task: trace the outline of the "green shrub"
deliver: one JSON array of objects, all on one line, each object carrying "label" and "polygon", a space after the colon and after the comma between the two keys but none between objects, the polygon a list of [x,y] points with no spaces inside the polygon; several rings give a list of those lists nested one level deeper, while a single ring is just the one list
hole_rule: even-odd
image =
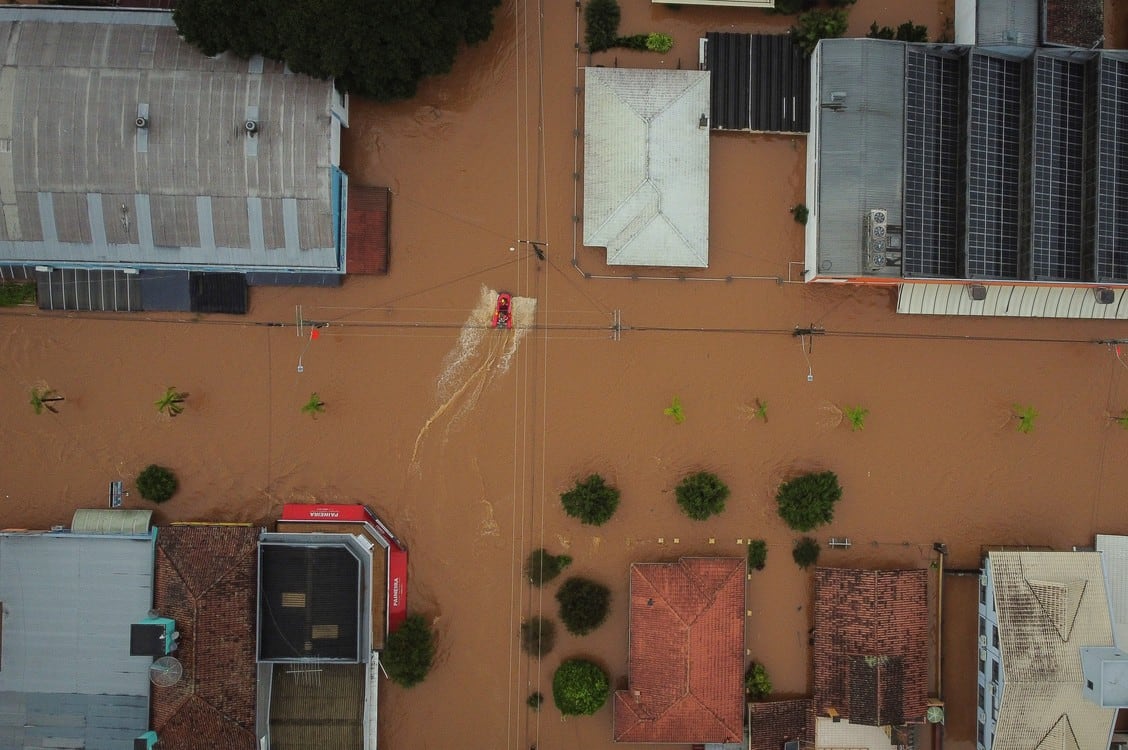
[{"label": "green shrub", "polygon": [[808,537],[804,537],[796,540],[793,550],[793,559],[799,567],[805,569],[817,562],[820,552],[820,546],[815,539]]},{"label": "green shrub", "polygon": [[579,577],[573,577],[564,582],[556,594],[556,599],[559,605],[560,618],[569,632],[575,635],[586,635],[595,629],[605,621],[609,610],[610,600],[610,592],[608,588],[592,580]]},{"label": "green shrub", "polygon": [[807,223],[809,216],[809,208],[804,204],[798,204],[792,208],[791,212],[795,221],[805,226]]},{"label": "green shrub", "polygon": [[749,540],[748,549],[748,569],[763,570],[766,564],[767,550],[766,540],[761,539]]},{"label": "green shrub", "polygon": [[807,55],[811,54],[820,40],[826,38],[835,38],[843,36],[848,26],[846,11],[840,8],[829,10],[813,10],[805,12],[798,16],[796,25],[791,28],[793,43]]},{"label": "green shrub", "polygon": [[621,17],[621,11],[617,0],[589,0],[584,10],[585,27],[585,42],[589,52],[597,52],[604,51],[614,46],[618,37],[618,30]]},{"label": "green shrub", "polygon": [[749,666],[746,672],[745,681],[745,688],[748,699],[752,701],[761,701],[770,696],[772,689],[772,685],[768,673],[763,665],[753,661]]},{"label": "green shrub", "polygon": [[527,653],[538,658],[550,653],[554,647],[556,634],[554,622],[546,618],[537,616],[524,621],[521,626],[521,642],[523,650]]},{"label": "green shrub", "polygon": [[875,20],[871,25],[867,38],[890,40],[894,40],[895,35],[894,29],[888,26],[881,26],[880,28]]},{"label": "green shrub", "polygon": [[647,35],[646,48],[650,51],[664,54],[670,51],[673,46],[673,39],[669,34],[661,33],[651,33]]},{"label": "green shrub", "polygon": [[723,511],[730,492],[729,488],[714,474],[707,472],[697,472],[684,478],[676,489],[677,502],[687,516],[696,520],[704,520]]},{"label": "green shrub", "polygon": [[797,531],[809,531],[832,520],[835,505],[841,498],[842,490],[834,473],[829,471],[805,474],[780,485],[776,496],[779,515],[790,528]]},{"label": "green shrub", "polygon": [[423,681],[431,668],[435,653],[434,637],[424,617],[416,613],[408,616],[401,626],[387,637],[386,646],[381,655],[381,664],[391,680],[404,687],[411,687]]},{"label": "green shrub", "polygon": [[928,42],[928,31],[926,26],[914,24],[911,20],[898,26],[895,36],[896,40],[907,42]]},{"label": "green shrub", "polygon": [[675,395],[672,400],[671,405],[663,410],[664,415],[672,418],[676,424],[682,424],[685,420],[685,414],[679,397]]},{"label": "green shrub", "polygon": [[1014,404],[1013,409],[1014,417],[1018,420],[1016,428],[1021,433],[1028,434],[1034,431],[1035,421],[1039,414],[1033,406],[1027,405]]},{"label": "green shrub", "polygon": [[808,10],[814,6],[816,0],[776,0],[774,7],[768,12],[779,15],[794,15]]},{"label": "green shrub", "polygon": [[528,707],[532,708],[538,712],[544,701],[544,695],[538,691],[529,695],[526,702]]},{"label": "green shrub", "polygon": [[562,663],[554,673],[553,682],[553,694],[554,702],[563,715],[590,715],[599,710],[605,703],[609,694],[609,678],[602,668],[592,662],[582,659],[572,659]]},{"label": "green shrub", "polygon": [[138,476],[136,482],[137,489],[142,498],[157,503],[165,502],[173,496],[178,488],[178,480],[171,470],[162,466],[153,464],[146,467]]},{"label": "green shrub", "polygon": [[541,547],[532,551],[526,559],[524,570],[527,578],[534,586],[540,587],[554,579],[573,561],[569,555],[553,555]]},{"label": "green shrub", "polygon": [[647,34],[637,34],[628,36],[616,38],[612,46],[640,51],[648,51],[647,38]]},{"label": "green shrub", "polygon": [[574,518],[579,518],[583,523],[598,526],[608,521],[613,515],[619,504],[620,492],[615,487],[608,485],[600,475],[593,474],[582,480],[578,480],[572,489],[562,494],[561,499],[566,514]]},{"label": "green shrub", "polygon": [[36,299],[36,286],[35,282],[6,282],[0,284],[0,307],[9,307],[35,303]]},{"label": "green shrub", "polygon": [[845,407],[843,411],[851,426],[851,431],[860,431],[864,429],[865,421],[869,413],[869,409],[859,406],[853,407]]}]

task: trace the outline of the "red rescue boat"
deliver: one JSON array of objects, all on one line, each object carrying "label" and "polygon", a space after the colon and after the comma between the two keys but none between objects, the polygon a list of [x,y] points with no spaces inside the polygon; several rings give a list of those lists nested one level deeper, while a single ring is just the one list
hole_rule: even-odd
[{"label": "red rescue boat", "polygon": [[512,298],[511,294],[506,292],[499,292],[491,324],[493,328],[502,328],[511,329],[513,325],[512,313],[511,310]]}]

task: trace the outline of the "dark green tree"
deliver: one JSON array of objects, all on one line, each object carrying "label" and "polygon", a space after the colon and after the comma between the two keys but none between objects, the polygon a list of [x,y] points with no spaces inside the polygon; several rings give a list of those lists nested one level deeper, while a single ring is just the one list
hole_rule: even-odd
[{"label": "dark green tree", "polygon": [[530,694],[526,701],[527,706],[538,712],[544,701],[544,695],[538,691]]},{"label": "dark green tree", "polygon": [[555,644],[556,631],[554,622],[544,617],[535,616],[523,622],[521,626],[521,642],[524,652],[539,658],[551,652]]},{"label": "dark green tree", "polygon": [[777,492],[778,513],[791,529],[805,532],[827,523],[833,519],[834,506],[841,498],[842,490],[834,473],[829,471],[806,474],[781,484]]},{"label": "dark green tree", "polygon": [[754,701],[762,701],[770,695],[772,690],[772,685],[768,674],[765,667],[761,664],[756,662],[752,662],[746,671],[745,682],[746,693],[749,700]]},{"label": "dark green tree", "polygon": [[793,550],[793,559],[799,567],[805,569],[816,563],[819,557],[821,549],[817,541],[810,537],[802,537],[796,541]]},{"label": "dark green tree", "polygon": [[748,549],[748,569],[763,570],[766,564],[767,550],[767,545],[765,540],[761,539],[749,540]]},{"label": "dark green tree", "polygon": [[381,656],[381,662],[389,678],[403,687],[411,687],[423,681],[432,666],[435,650],[433,633],[422,615],[414,614],[408,616],[401,626],[388,636],[385,648]]},{"label": "dark green tree", "polygon": [[621,11],[617,0],[589,0],[584,9],[585,31],[585,42],[589,52],[601,52],[615,46],[618,40],[618,31],[621,18]]},{"label": "dark green tree", "polygon": [[560,617],[566,629],[574,635],[586,635],[603,623],[607,616],[610,603],[610,592],[607,587],[589,579],[578,577],[574,577],[565,581],[556,594]]},{"label": "dark green tree", "polygon": [[136,487],[142,498],[157,503],[165,502],[173,496],[178,488],[178,480],[171,470],[159,465],[153,464],[146,467],[138,476],[136,480]]},{"label": "dark green tree", "polygon": [[582,659],[572,659],[562,663],[554,673],[553,682],[553,697],[556,705],[563,715],[590,715],[599,710],[605,703],[609,694],[609,678],[602,668],[592,662]]},{"label": "dark green tree", "polygon": [[181,35],[208,56],[228,51],[245,58],[255,54],[286,62],[293,71],[321,78],[335,78],[340,89],[381,100],[411,98],[424,77],[449,73],[461,44],[473,45],[487,39],[493,28],[493,12],[501,0],[414,0],[408,3],[359,0],[179,0],[172,16]]},{"label": "dark green tree", "polygon": [[684,478],[675,489],[677,502],[687,516],[696,520],[704,520],[723,511],[730,490],[716,475],[708,472],[697,472]]},{"label": "dark green tree", "polygon": [[583,523],[598,526],[608,521],[613,515],[619,504],[620,494],[619,490],[609,484],[598,474],[592,474],[585,479],[577,481],[574,487],[561,495],[562,505],[567,515],[580,519]]},{"label": "dark green tree", "polygon": [[796,25],[792,27],[791,32],[793,43],[807,55],[811,54],[820,40],[826,38],[835,38],[843,36],[848,27],[847,12],[841,8],[827,10],[816,9],[805,12],[798,16]]},{"label": "dark green tree", "polygon": [[553,555],[541,547],[532,551],[526,560],[524,569],[527,579],[535,586],[540,587],[556,578],[573,561],[569,555]]}]

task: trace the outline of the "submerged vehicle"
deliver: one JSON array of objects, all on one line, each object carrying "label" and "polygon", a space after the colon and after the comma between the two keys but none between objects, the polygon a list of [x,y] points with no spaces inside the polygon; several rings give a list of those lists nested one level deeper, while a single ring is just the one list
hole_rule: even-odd
[{"label": "submerged vehicle", "polygon": [[499,292],[491,324],[493,328],[500,328],[511,329],[513,325],[512,313],[511,310],[512,298],[511,294],[506,292]]}]

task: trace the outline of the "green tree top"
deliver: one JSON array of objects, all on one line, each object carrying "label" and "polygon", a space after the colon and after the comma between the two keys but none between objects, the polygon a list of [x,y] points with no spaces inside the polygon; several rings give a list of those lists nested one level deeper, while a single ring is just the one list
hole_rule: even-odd
[{"label": "green tree top", "polygon": [[414,0],[407,2],[356,0],[179,0],[172,16],[183,39],[210,56],[229,50],[243,58],[256,54],[285,62],[293,71],[319,78],[335,78],[340,89],[384,101],[414,97],[419,81],[428,76],[445,74],[451,70],[459,47],[463,43],[472,45],[487,39],[493,28],[493,12],[501,0]]},{"label": "green tree top", "polygon": [[602,668],[592,662],[582,659],[572,659],[562,663],[554,673],[553,682],[553,700],[563,715],[587,715],[595,713],[604,705],[609,695],[609,678]]},{"label": "green tree top", "polygon": [[404,687],[411,687],[422,681],[430,671],[435,653],[434,637],[423,615],[413,614],[408,616],[398,629],[388,636],[385,649],[381,656],[381,662],[390,679]]},{"label": "green tree top", "polygon": [[804,474],[782,484],[777,493],[778,514],[791,529],[798,531],[808,531],[832,521],[835,503],[841,498],[842,490],[834,473],[829,471]]},{"label": "green tree top", "polygon": [[577,481],[574,487],[561,495],[562,504],[567,515],[580,519],[583,523],[597,526],[605,523],[612,517],[619,503],[620,491],[609,484],[598,474],[592,474],[585,479]]}]

